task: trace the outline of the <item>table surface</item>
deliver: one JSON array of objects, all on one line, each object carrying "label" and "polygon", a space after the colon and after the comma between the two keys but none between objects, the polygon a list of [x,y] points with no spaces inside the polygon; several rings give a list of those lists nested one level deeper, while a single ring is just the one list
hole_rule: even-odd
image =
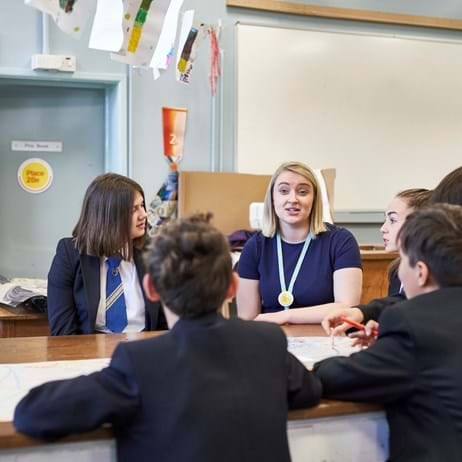
[{"label": "table surface", "polygon": [[[73,336],[49,337],[34,337],[0,338],[0,363],[7,364],[18,363],[81,359],[105,358],[110,357],[118,342],[147,338],[163,334],[163,332],[144,332],[133,334],[116,334],[106,335],[102,334]],[[313,408],[289,411],[289,420],[296,420],[381,411],[381,406],[369,404],[322,400],[321,404]],[[0,449],[14,448],[46,444],[15,432],[13,425],[9,422],[0,422]],[[293,325],[282,327],[287,336],[317,336],[324,335],[320,325]],[[92,432],[66,438],[60,441],[64,442],[113,438],[111,428],[102,428]]]}]

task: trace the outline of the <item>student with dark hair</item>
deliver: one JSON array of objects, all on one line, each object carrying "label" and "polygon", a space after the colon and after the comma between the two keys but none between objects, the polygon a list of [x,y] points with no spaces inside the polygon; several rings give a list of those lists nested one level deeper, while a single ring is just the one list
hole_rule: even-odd
[{"label": "student with dark hair", "polygon": [[120,343],[114,353],[109,367],[100,372],[70,380],[51,382],[31,390],[16,408],[14,422],[16,429],[35,437],[48,439],[61,437],[70,433],[88,431],[108,422],[113,423],[119,462],[156,460],[164,462],[230,462],[243,461],[290,462],[286,428],[288,408],[306,407],[318,404],[321,391],[320,382],[293,356],[287,352],[287,340],[280,328],[269,323],[256,323],[235,318],[226,321],[218,312],[225,299],[234,295],[238,279],[232,272],[229,248],[224,236],[200,217],[196,216],[188,219],[173,221],[164,226],[154,238],[145,258],[148,271],[142,283],[150,300],[162,300],[170,330],[167,334],[140,341]]},{"label": "student with dark hair", "polygon": [[[342,334],[352,327],[346,323],[342,323],[339,316],[346,316],[355,321],[366,323],[370,321],[375,321],[368,326],[371,330],[377,327],[377,321],[381,313],[386,307],[406,299],[406,295],[398,275],[399,258],[392,262],[389,269],[389,279],[388,296],[371,300],[368,304],[362,304],[352,307],[344,307],[333,310],[323,319],[322,324],[328,334],[333,326],[334,327],[334,335]],[[384,243],[384,248],[386,252],[398,252],[398,247],[397,236],[408,215],[413,212],[429,204],[432,191],[422,188],[415,188],[400,191],[393,199],[387,207],[385,214],[385,221],[380,229]]]},{"label": "student with dark hair", "polygon": [[64,238],[60,240],[48,276],[48,317],[51,335],[88,334],[92,333],[133,332],[166,328],[166,322],[159,303],[154,303],[146,299],[142,291],[141,280],[144,273],[141,254],[146,238],[146,217],[144,193],[140,185],[127,177],[112,173],[108,173],[99,176],[93,180],[86,191],[79,219],[72,233],[72,238]]},{"label": "student with dark hair", "polygon": [[431,202],[435,204],[438,203],[446,203],[458,205],[462,205],[462,167],[459,167],[444,177],[438,185],[434,190],[431,198]]},{"label": "student with dark hair", "polygon": [[417,211],[408,217],[399,234],[400,257],[399,275],[409,299],[386,309],[381,315],[378,339],[372,346],[347,358],[331,358],[315,364],[315,373],[323,383],[323,395],[328,398],[353,401],[382,403],[385,407],[390,430],[390,461],[422,462],[462,461],[462,346],[460,340],[462,325],[462,207],[440,204]]}]

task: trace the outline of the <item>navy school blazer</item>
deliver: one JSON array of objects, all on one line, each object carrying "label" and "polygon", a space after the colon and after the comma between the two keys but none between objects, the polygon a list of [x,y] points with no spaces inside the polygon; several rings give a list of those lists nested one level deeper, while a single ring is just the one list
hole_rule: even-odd
[{"label": "navy school blazer", "polygon": [[[90,334],[95,333],[95,324],[100,295],[100,258],[79,253],[75,246],[72,238],[63,238],[58,243],[56,252],[48,276],[48,318],[51,335],[61,335]],[[167,325],[160,303],[147,300],[143,290],[146,314],[146,330],[167,329]],[[144,274],[141,250],[135,249],[134,254],[134,260],[140,285]]]},{"label": "navy school blazer", "polygon": [[290,462],[287,434],[287,419],[288,409],[312,406],[319,402],[321,391],[320,381],[287,351],[287,339],[278,325],[261,322],[246,321],[236,318],[226,320],[216,312],[189,319],[180,319],[167,334],[148,339],[120,343],[114,353],[109,367],[99,372],[69,380],[51,382],[32,389],[16,408],[14,422],[17,430],[37,438],[55,439],[71,433],[88,431],[108,422],[112,423],[117,444],[117,461],[122,462]]}]

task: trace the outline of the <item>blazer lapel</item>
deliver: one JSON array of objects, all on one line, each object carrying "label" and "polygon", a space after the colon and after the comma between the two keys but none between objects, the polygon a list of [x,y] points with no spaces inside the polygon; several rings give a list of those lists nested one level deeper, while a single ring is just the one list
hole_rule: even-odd
[{"label": "blazer lapel", "polygon": [[141,288],[145,304],[146,318],[145,330],[153,330],[157,328],[158,320],[159,315],[160,303],[156,302],[152,302],[147,299],[143,288],[142,283],[145,272],[144,264],[142,258],[142,253],[139,249],[134,249],[134,262],[136,267],[138,278]]},{"label": "blazer lapel", "polygon": [[100,259],[97,257],[86,255],[80,255],[81,268],[87,302],[88,316],[90,327],[94,330],[95,328],[96,318],[100,297]]}]

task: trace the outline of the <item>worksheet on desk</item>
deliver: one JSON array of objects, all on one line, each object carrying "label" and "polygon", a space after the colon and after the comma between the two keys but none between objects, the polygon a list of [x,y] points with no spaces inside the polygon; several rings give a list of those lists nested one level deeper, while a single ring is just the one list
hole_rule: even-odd
[{"label": "worksheet on desk", "polygon": [[14,410],[19,401],[26,395],[29,390],[48,381],[66,379],[89,374],[93,372],[101,370],[109,364],[110,358],[98,358],[100,359],[56,361],[13,364],[0,364],[0,421],[13,421]]},{"label": "worksheet on desk", "polygon": [[334,356],[348,356],[355,352],[360,351],[361,347],[353,347],[352,344],[353,340],[348,337],[288,337],[288,350],[302,362],[308,369],[312,369],[315,362]]}]

